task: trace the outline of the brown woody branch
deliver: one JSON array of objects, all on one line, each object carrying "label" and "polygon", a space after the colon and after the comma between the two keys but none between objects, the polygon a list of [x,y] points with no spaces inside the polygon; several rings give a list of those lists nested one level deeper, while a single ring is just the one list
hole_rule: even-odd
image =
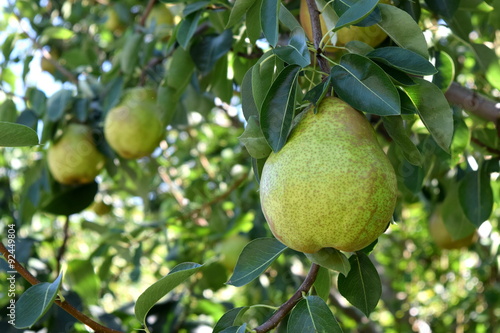
[{"label": "brown woody branch", "polygon": [[145,25],[145,23],[149,15],[157,0],[149,0],[147,5],[140,20],[140,23],[139,23],[143,28]]},{"label": "brown woody branch", "polygon": [[498,126],[500,122],[500,103],[481,95],[475,91],[466,88],[455,82],[454,81],[445,94],[445,96],[450,104],[453,104],[459,106],[475,115],[487,120],[494,122]]},{"label": "brown woody branch", "polygon": [[262,333],[267,332],[276,327],[293,308],[302,298],[302,294],[309,291],[313,284],[316,279],[319,269],[319,265],[313,263],[308,274],[301,285],[288,301],[282,304],[278,310],[265,322],[253,330],[252,332],[258,333]]},{"label": "brown woody branch", "polygon": [[316,50],[316,58],[319,66],[322,71],[328,75],[330,72],[330,66],[328,62],[322,55],[323,51],[320,47],[320,45],[323,35],[322,31],[319,17],[320,13],[317,7],[315,0],[306,0],[310,16],[314,46]]},{"label": "brown woody branch", "polygon": [[[97,333],[122,333],[122,332],[106,327],[96,322],[82,313],[73,306],[66,301],[56,300],[55,303],[60,307],[79,321],[91,328]],[[15,270],[24,278],[31,284],[34,285],[42,283],[35,277],[18,262],[11,254],[4,245],[4,244],[0,242],[0,252],[8,262],[13,264]]]},{"label": "brown woody branch", "polygon": [[61,246],[58,251],[57,257],[56,258],[57,266],[56,270],[58,276],[59,275],[61,267],[61,262],[63,258],[66,251],[68,239],[69,239],[69,224],[70,220],[69,216],[66,216],[66,217],[63,229],[63,242]]}]

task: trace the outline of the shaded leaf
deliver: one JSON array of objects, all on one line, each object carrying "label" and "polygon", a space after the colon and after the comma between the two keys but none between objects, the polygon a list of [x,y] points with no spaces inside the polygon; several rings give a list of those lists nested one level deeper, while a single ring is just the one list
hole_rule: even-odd
[{"label": "shaded leaf", "polygon": [[134,311],[137,319],[146,327],[146,316],[150,309],[163,297],[168,293],[195,273],[199,271],[202,265],[195,263],[184,262],[176,266],[165,276],[147,288],[139,297],[136,302]]},{"label": "shaded leaf", "polygon": [[299,73],[300,67],[296,65],[291,65],[286,67],[281,71],[276,79],[271,86],[263,102],[260,117],[261,128],[268,143],[274,152],[278,152],[285,144],[292,127],[292,122],[295,110],[295,104],[297,81],[297,77]]},{"label": "shaded leaf", "polygon": [[141,49],[141,45],[143,41],[143,33],[136,32],[127,39],[122,51],[120,54],[120,69],[124,74],[129,75],[133,72],[135,68],[138,63],[139,58],[139,54],[138,50]]},{"label": "shaded leaf", "polygon": [[404,89],[414,104],[417,109],[421,119],[438,145],[448,153],[453,135],[453,118],[451,109],[445,97],[440,89],[433,84],[425,80],[418,78],[414,78],[416,85],[404,87]]},{"label": "shaded leaf", "polygon": [[425,58],[414,52],[413,51],[398,47],[382,47],[374,50],[367,54],[366,56],[372,59],[375,59],[389,66],[410,74],[425,76],[435,74],[437,71],[435,67]]},{"label": "shaded leaf", "polygon": [[47,107],[48,117],[50,121],[54,122],[60,119],[63,115],[65,110],[69,105],[72,101],[73,94],[71,90],[61,89],[48,98],[47,103]]},{"label": "shaded leaf", "polygon": [[94,198],[98,190],[98,186],[96,182],[77,186],[69,186],[59,185],[59,188],[52,191],[48,197],[41,203],[41,210],[51,214],[68,216],[82,211],[94,202]]},{"label": "shaded leaf", "polygon": [[418,54],[427,59],[428,55],[427,44],[418,23],[414,21],[410,15],[402,10],[394,6],[383,4],[378,5],[381,11],[382,19],[378,24],[383,31],[399,46],[410,50]]},{"label": "shaded leaf", "polygon": [[327,268],[323,267],[319,267],[318,273],[313,285],[317,295],[326,301],[329,299],[330,291],[332,283],[331,278],[330,272]]},{"label": "shaded leaf", "polygon": [[324,248],[319,251],[315,253],[305,253],[306,257],[313,262],[321,266],[341,273],[347,275],[351,268],[348,258],[340,251],[336,249],[332,248]]},{"label": "shaded leaf", "polygon": [[204,74],[208,73],[214,66],[216,62],[226,54],[232,48],[233,36],[231,30],[224,30],[221,34],[215,35],[206,35],[198,42],[191,47],[190,52],[192,58],[197,68]]},{"label": "shaded leaf", "polygon": [[288,333],[338,333],[343,332],[330,309],[323,299],[317,296],[307,296],[297,304],[291,313],[288,322]]},{"label": "shaded leaf", "polygon": [[265,271],[275,259],[277,259],[282,252],[288,248],[275,238],[259,238],[254,240],[253,240],[247,244],[240,255],[233,274],[227,283],[234,286],[239,287],[249,283]]},{"label": "shaded leaf", "polygon": [[5,122],[0,122],[0,147],[10,147],[33,146],[39,144],[37,133],[32,129],[24,125],[19,124],[15,123]]},{"label": "shaded leaf", "polygon": [[183,49],[187,49],[188,45],[196,30],[199,21],[201,17],[202,11],[196,11],[186,16],[181,22],[178,29],[177,34],[177,40]]},{"label": "shaded leaf", "polygon": [[425,0],[425,2],[433,12],[445,18],[452,18],[459,6],[460,0]]},{"label": "shaded leaf", "polygon": [[258,159],[266,158],[272,151],[268,144],[266,139],[263,134],[258,121],[257,116],[251,116],[248,121],[247,125],[244,132],[239,138],[239,139],[245,146],[248,152],[253,158]]},{"label": "shaded leaf", "polygon": [[316,106],[319,104],[329,90],[331,81],[331,75],[329,75],[326,79],[319,84],[317,85],[307,92],[303,98],[303,100],[307,100],[311,102]]},{"label": "shaded leaf", "polygon": [[262,0],[261,13],[261,25],[264,35],[268,42],[271,46],[275,47],[278,41],[279,36],[278,29],[279,10],[281,1],[276,0]]},{"label": "shaded leaf", "polygon": [[400,148],[402,152],[405,157],[411,164],[415,165],[420,166],[422,162],[422,156],[420,152],[408,135],[408,132],[405,127],[403,119],[401,116],[388,116],[383,118],[384,127],[389,135]]},{"label": "shaded leaf", "polygon": [[239,307],[230,310],[223,315],[219,320],[215,326],[212,333],[217,333],[221,332],[226,329],[234,326],[237,321],[249,308],[250,307]]},{"label": "shaded leaf", "polygon": [[433,77],[432,82],[444,92],[447,90],[453,81],[455,76],[455,67],[454,62],[450,55],[443,51],[438,51],[434,53],[435,62],[435,66],[438,71]]},{"label": "shaded leaf", "polygon": [[20,297],[15,304],[16,312],[23,315],[16,316],[15,323],[15,327],[19,329],[29,328],[35,324],[50,308],[55,300],[62,281],[62,274],[59,275],[54,282],[50,283],[45,282],[34,285],[27,289]]},{"label": "shaded leaf", "polygon": [[382,290],[380,278],[375,268],[367,255],[362,252],[358,252],[349,258],[351,269],[346,277],[342,275],[338,275],[338,290],[350,303],[362,311],[367,316],[374,310],[380,298]]},{"label": "shaded leaf", "polygon": [[339,18],[335,27],[334,32],[342,28],[359,22],[366,18],[376,7],[378,3],[378,0],[370,0],[360,1],[356,2],[351,5],[344,1],[335,0],[333,6]]},{"label": "shaded leaf", "polygon": [[251,6],[247,12],[245,23],[246,27],[246,33],[249,39],[252,44],[259,38],[260,38],[262,29],[261,26],[261,11],[263,0],[255,0],[254,4]]},{"label": "shaded leaf", "polygon": [[255,2],[255,0],[236,0],[231,10],[230,16],[225,28],[227,29],[230,28],[241,20],[248,10]]},{"label": "shaded leaf", "polygon": [[279,21],[291,31],[295,30],[296,29],[303,29],[299,22],[298,21],[295,17],[283,4],[284,3],[280,3],[279,16]]},{"label": "shaded leaf", "polygon": [[259,117],[259,111],[256,105],[252,89],[252,81],[253,65],[246,73],[244,77],[241,85],[241,89],[242,109],[244,116],[247,121],[253,116]]},{"label": "shaded leaf", "polygon": [[291,65],[295,64],[301,67],[305,67],[309,65],[311,61],[310,58],[310,54],[306,42],[306,38],[304,30],[301,28],[297,28],[292,31],[290,40],[289,45],[282,47],[278,47],[272,50],[275,54],[286,63]]},{"label": "shaded leaf", "polygon": [[483,169],[485,168],[481,168],[476,171],[468,172],[461,181],[458,188],[458,193],[461,206],[465,215],[471,223],[478,227],[486,220],[490,217],[493,206],[493,194],[490,182],[490,174]]},{"label": "shaded leaf", "polygon": [[340,64],[332,68],[331,74],[332,78],[332,84],[335,88],[335,92],[346,102],[356,109],[368,113],[380,115],[396,115],[400,114],[400,104],[399,95],[394,85],[390,79],[381,68],[369,59],[363,56],[355,54],[346,54],[340,59]]}]

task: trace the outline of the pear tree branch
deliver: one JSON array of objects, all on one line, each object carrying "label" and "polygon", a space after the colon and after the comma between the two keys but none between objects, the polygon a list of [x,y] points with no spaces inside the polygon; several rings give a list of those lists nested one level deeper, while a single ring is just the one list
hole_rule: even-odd
[{"label": "pear tree branch", "polygon": [[282,304],[278,310],[265,322],[259,326],[255,328],[252,332],[259,333],[263,333],[267,332],[276,327],[295,306],[302,298],[302,294],[308,292],[311,287],[316,279],[319,269],[319,265],[313,263],[308,274],[301,285],[288,301]]},{"label": "pear tree branch", "polygon": [[[73,306],[66,301],[55,300],[55,304],[56,304],[79,321],[84,324],[93,329],[97,333],[122,333],[122,332],[106,327],[96,322],[78,310]],[[7,261],[12,264],[14,269],[24,278],[31,284],[34,285],[41,283],[38,279],[31,274],[28,270],[21,265],[7,249],[4,244],[0,242],[0,252]]]},{"label": "pear tree branch", "polygon": [[321,27],[320,18],[319,19],[320,12],[317,7],[315,0],[306,0],[310,16],[314,46],[316,50],[316,58],[319,66],[321,70],[325,73],[330,74],[330,66],[327,60],[321,56],[323,51],[320,47],[320,43],[322,39],[323,35]]}]

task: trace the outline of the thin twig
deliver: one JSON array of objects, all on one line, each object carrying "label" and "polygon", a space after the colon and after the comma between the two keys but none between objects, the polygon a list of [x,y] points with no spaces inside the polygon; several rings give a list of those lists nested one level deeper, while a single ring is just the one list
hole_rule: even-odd
[{"label": "thin twig", "polygon": [[69,224],[70,220],[69,216],[66,216],[66,218],[63,229],[63,242],[60,248],[59,249],[56,259],[57,263],[57,270],[56,268],[57,275],[59,275],[61,267],[61,262],[66,251],[68,238],[69,238]]},{"label": "thin twig", "polygon": [[293,308],[302,298],[302,294],[309,291],[313,284],[316,279],[319,269],[319,265],[313,263],[308,274],[301,285],[289,300],[282,304],[278,310],[265,322],[253,330],[252,332],[258,333],[262,333],[267,332],[276,327]]},{"label": "thin twig", "polygon": [[322,55],[323,51],[320,47],[320,45],[323,35],[321,27],[320,19],[319,17],[320,13],[317,7],[315,0],[306,0],[308,8],[310,15],[311,25],[312,29],[313,41],[316,51],[316,57],[319,66],[322,72],[323,71],[327,76],[330,72],[330,66],[328,62]]},{"label": "thin twig", "polygon": [[144,27],[145,25],[146,20],[150,13],[156,2],[156,0],[149,0],[149,1],[144,11],[139,24]]},{"label": "thin twig", "polygon": [[[64,301],[56,300],[55,303],[64,310],[82,323],[93,329],[97,333],[123,333],[121,332],[104,326],[96,322],[82,313],[70,304],[65,300]],[[9,263],[10,264],[12,263],[14,269],[24,278],[31,284],[34,285],[42,283],[35,277],[18,262],[11,254],[4,245],[4,244],[0,242],[0,252]]]}]

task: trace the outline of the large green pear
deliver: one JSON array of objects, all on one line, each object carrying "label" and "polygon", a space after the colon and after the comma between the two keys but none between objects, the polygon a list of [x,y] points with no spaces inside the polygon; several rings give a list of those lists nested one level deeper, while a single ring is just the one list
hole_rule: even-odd
[{"label": "large green pear", "polygon": [[148,88],[133,88],[125,94],[121,103],[109,111],[105,119],[104,130],[105,137],[110,146],[122,157],[128,159],[135,159],[150,155],[158,145],[164,134],[164,127],[161,118],[160,111],[156,103],[156,92]]},{"label": "large green pear", "polygon": [[59,182],[63,184],[83,184],[92,182],[104,166],[105,162],[105,157],[97,150],[92,137],[92,131],[88,126],[74,123],[68,125],[60,139],[49,147],[47,155],[47,160],[49,169],[54,178]]},{"label": "large green pear", "polygon": [[266,219],[275,237],[288,247],[306,253],[314,253],[325,247],[331,247],[348,252],[360,250],[376,240],[385,230],[391,220],[397,196],[397,185],[394,169],[378,143],[373,129],[363,114],[354,109],[338,98],[326,97],[319,106],[316,115],[312,107],[293,130],[286,145],[277,153],[271,153],[264,165],[261,177],[260,190],[261,205]]}]

